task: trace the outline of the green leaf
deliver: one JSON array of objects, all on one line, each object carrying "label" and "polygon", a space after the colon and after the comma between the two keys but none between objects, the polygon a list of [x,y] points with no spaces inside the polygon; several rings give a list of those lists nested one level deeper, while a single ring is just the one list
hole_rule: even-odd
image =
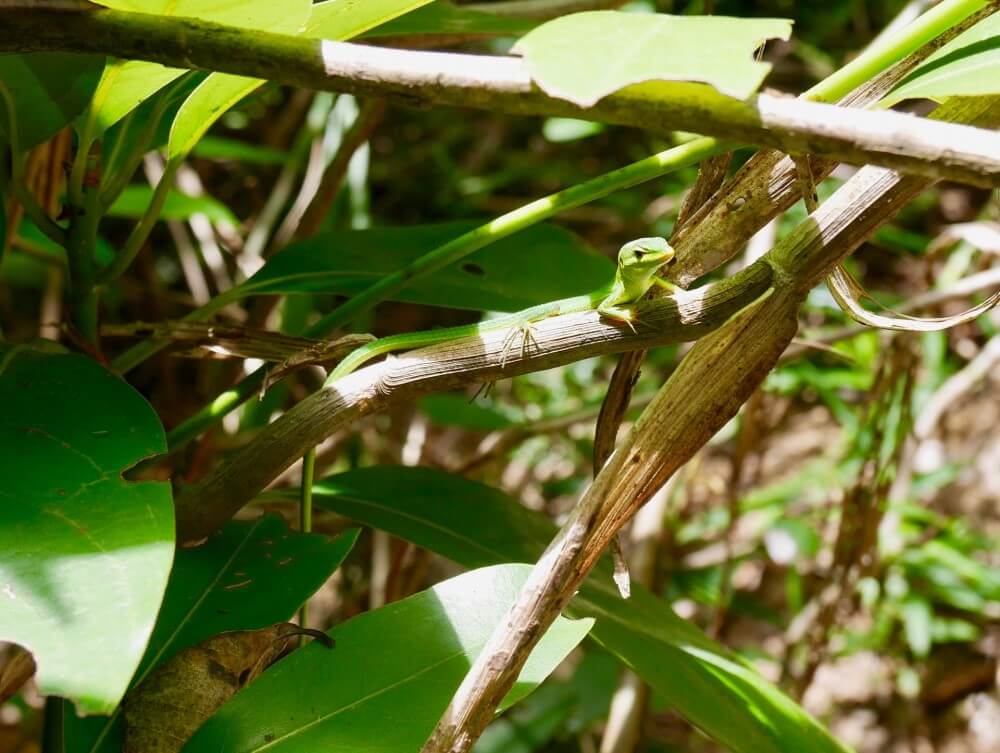
[{"label": "green leaf", "polygon": [[308,5],[303,13],[300,1],[276,3],[265,0],[96,0],[97,4],[123,11],[144,13],[164,16],[194,18],[242,28],[292,33],[300,29],[308,17]]},{"label": "green leaf", "polygon": [[313,8],[304,32],[305,37],[339,40],[352,38],[413,10],[427,4],[431,0],[366,0],[362,3],[352,0],[329,0],[316,4]]},{"label": "green leaf", "polygon": [[[309,14],[310,0],[286,0],[282,2],[267,0],[99,0],[101,5],[120,10],[175,17],[189,17],[251,30],[258,29],[281,33],[294,33],[301,29]],[[86,120],[85,131],[93,137],[97,137],[153,94],[186,71],[143,61],[109,60]]]},{"label": "green leaf", "polygon": [[[797,753],[804,751],[842,753],[847,750],[807,713],[757,673],[675,614],[668,603],[634,583],[631,599],[622,601],[612,583],[610,562],[605,559],[569,605],[572,616],[598,618],[590,635],[637,673],[683,715],[727,748],[740,753]],[[471,568],[502,562],[536,560],[556,532],[553,523],[494,489],[459,477],[428,469],[399,467],[366,468],[332,477],[314,487],[316,504],[408,540]],[[296,500],[294,491],[283,493]]]},{"label": "green leaf", "polygon": [[567,100],[584,107],[592,106],[605,96],[631,85],[654,81],[705,82],[729,97],[743,100],[758,90],[771,65],[754,60],[754,53],[768,38],[789,39],[792,21],[781,19],[749,19],[714,16],[699,17],[628,13],[612,11],[590,11],[561,17],[544,24],[523,37],[513,50],[522,54],[531,77],[540,88],[551,96]]},{"label": "green leaf", "polygon": [[[254,521],[235,521],[228,524],[200,547],[178,551],[157,622],[145,654],[129,687],[137,686],[150,671],[182,650],[224,631],[262,628],[289,619],[307,598],[317,590],[341,563],[356,542],[358,530],[349,531],[334,539],[321,535],[290,532],[280,517],[267,514]],[[67,714],[64,723],[65,753],[117,753],[122,749],[123,735],[121,715],[117,709],[111,717],[79,719]]]},{"label": "green leaf", "polygon": [[[330,631],[337,644],[333,651],[314,645],[306,646],[272,668],[236,696],[202,726],[184,749],[185,753],[247,753],[266,750],[270,753],[319,750],[358,751],[362,750],[417,751],[435,725],[466,672],[515,599],[531,568],[526,565],[501,565],[460,575],[418,594],[354,618]],[[532,653],[505,705],[522,698],[541,682],[586,635],[593,621],[558,619]]]},{"label": "green leaf", "polygon": [[933,611],[929,602],[922,598],[913,596],[906,599],[901,606],[902,621],[907,644],[915,656],[921,658],[926,657],[930,650],[932,642],[932,633]]},{"label": "green leaf", "polygon": [[547,743],[583,733],[606,716],[621,674],[620,668],[614,657],[603,651],[587,651],[568,679],[549,678],[540,688],[513,709],[489,725],[473,748],[473,753],[530,753],[534,751],[549,750]]},{"label": "green leaf", "polygon": [[173,555],[174,527],[170,488],[165,482],[127,482],[121,475],[141,460],[166,450],[163,430],[155,413],[142,397],[126,383],[90,359],[77,355],[17,347],[0,351],[0,476],[3,480],[0,511],[0,638],[26,646],[36,658],[40,691],[73,699],[81,713],[106,713],[115,707],[142,655],[158,612]]},{"label": "green leaf", "polygon": [[[462,261],[416,281],[398,294],[395,300],[477,310],[516,311],[535,304],[588,292],[612,281],[614,264],[585,247],[573,234],[550,225],[539,224],[465,257]],[[352,295],[448,241],[479,226],[473,221],[404,227],[383,227],[353,231],[335,231],[293,244],[270,259],[260,271],[238,288],[239,294],[286,294],[319,292]]]},{"label": "green leaf", "polygon": [[520,36],[534,28],[540,23],[534,20],[501,15],[459,7],[449,2],[440,1],[431,3],[378,26],[364,33],[361,38],[431,34],[484,35],[503,35]]},{"label": "green leaf", "polygon": [[111,59],[106,65],[90,105],[90,110],[80,119],[82,128],[90,127],[90,136],[96,139],[159,90],[185,73],[183,69],[169,68],[156,63]]},{"label": "green leaf", "polygon": [[242,99],[265,83],[261,79],[218,73],[213,73],[200,83],[185,101],[179,110],[170,131],[167,148],[168,158],[175,160],[182,159],[191,152],[199,140],[217,119]]},{"label": "green leaf", "polygon": [[475,431],[492,431],[512,426],[514,422],[498,410],[475,402],[466,394],[444,393],[426,396],[418,401],[419,408],[435,423],[442,426],[455,426]]},{"label": "green leaf", "polygon": [[267,165],[284,165],[290,158],[290,154],[283,150],[271,148],[235,139],[222,137],[203,137],[193,151],[195,157],[222,161],[231,160],[240,162]]},{"label": "green leaf", "polygon": [[[20,149],[25,150],[46,141],[72,121],[87,105],[96,87],[103,63],[103,57],[48,52],[18,55],[0,54],[0,80],[12,96],[15,106]],[[9,127],[3,98],[0,98],[0,131],[6,135]]]},{"label": "green leaf", "polygon": [[553,143],[566,143],[586,138],[601,133],[605,130],[605,124],[571,118],[547,118],[543,125],[543,134],[547,140]]},{"label": "green leaf", "polygon": [[880,104],[889,107],[900,101],[911,98],[943,99],[949,96],[968,96],[1000,94],[1000,14],[994,13],[957,37],[931,55],[902,81]]},{"label": "green leaf", "polygon": [[[203,214],[214,222],[226,222],[238,227],[239,221],[225,205],[210,196],[190,196],[177,190],[170,190],[160,214],[160,218],[165,220],[176,219],[186,219],[195,214]],[[133,218],[142,217],[153,196],[153,188],[142,185],[129,185],[118,197],[106,213],[111,216]]]},{"label": "green leaf", "polygon": [[[311,0],[276,3],[262,0],[269,7],[283,15],[281,22],[267,28],[271,31],[295,32],[305,23],[303,34],[337,40],[349,38],[376,25],[429,1],[425,0],[366,0],[365,4],[353,0],[332,0],[312,7]],[[231,107],[263,84],[262,80],[214,72],[206,78],[183,104],[174,122],[168,142],[168,156],[173,159],[181,159],[189,153],[214,122]]]}]

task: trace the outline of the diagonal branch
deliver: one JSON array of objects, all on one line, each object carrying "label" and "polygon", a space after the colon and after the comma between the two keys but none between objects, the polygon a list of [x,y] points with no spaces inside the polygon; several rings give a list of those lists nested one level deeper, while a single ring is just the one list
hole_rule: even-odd
[{"label": "diagonal branch", "polygon": [[[422,753],[463,753],[469,750],[493,716],[500,701],[511,688],[536,643],[554,621],[622,525],[734,415],[772,369],[796,332],[798,309],[810,289],[872,233],[933,181],[867,166],[843,186],[763,259],[776,271],[773,290],[733,317],[723,326],[698,341],[648,407],[584,495],[533,570],[519,596],[470,669],[425,746]],[[994,108],[966,100],[965,120],[994,126],[1000,115]]]},{"label": "diagonal branch", "polygon": [[808,153],[854,164],[876,164],[934,178],[946,178],[987,186],[1000,186],[1000,135],[979,129],[929,121],[890,111],[859,111],[793,98],[762,94],[745,103],[725,97],[703,85],[678,83],[670,87],[670,97],[650,97],[626,88],[587,108],[549,96],[534,86],[521,58],[390,49],[239,29],[191,19],[167,17],[64,4],[51,8],[15,2],[0,5],[0,51],[17,52],[52,50],[105,54],[181,67],[218,71],[267,79],[294,86],[395,99],[414,104],[471,107],[509,114],[575,117],[657,131],[688,130],[730,140],[773,147],[787,153]]}]

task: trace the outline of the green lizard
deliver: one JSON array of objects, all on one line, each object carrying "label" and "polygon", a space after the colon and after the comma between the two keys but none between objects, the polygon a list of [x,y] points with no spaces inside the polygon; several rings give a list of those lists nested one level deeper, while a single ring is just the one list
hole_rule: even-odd
[{"label": "green lizard", "polygon": [[326,380],[326,386],[352,372],[371,359],[386,353],[422,347],[489,332],[509,329],[510,333],[504,347],[503,363],[516,333],[521,332],[523,346],[527,347],[531,323],[553,316],[595,310],[607,318],[622,322],[633,328],[634,314],[629,306],[642,298],[655,285],[671,286],[656,275],[657,271],[674,257],[674,250],[665,239],[658,237],[636,239],[623,245],[619,252],[615,278],[609,286],[588,294],[545,303],[505,316],[474,324],[385,337],[355,350],[340,362]]}]

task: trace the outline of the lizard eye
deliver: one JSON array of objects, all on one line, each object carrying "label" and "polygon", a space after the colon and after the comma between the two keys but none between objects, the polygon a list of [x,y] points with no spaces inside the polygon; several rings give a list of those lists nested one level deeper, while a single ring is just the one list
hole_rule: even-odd
[{"label": "lizard eye", "polygon": [[645,256],[645,252],[640,250],[635,250],[634,252],[634,256],[636,260],[641,260]]}]

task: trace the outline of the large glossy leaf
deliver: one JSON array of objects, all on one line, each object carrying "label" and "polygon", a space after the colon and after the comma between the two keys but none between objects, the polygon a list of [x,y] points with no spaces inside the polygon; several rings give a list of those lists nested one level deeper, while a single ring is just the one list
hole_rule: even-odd
[{"label": "large glossy leaf", "polygon": [[[19,55],[7,54],[0,55],[0,80],[12,97],[15,106],[20,148],[26,149],[46,141],[63,128],[86,107],[97,84],[104,61],[102,57],[48,52]],[[7,134],[8,122],[4,100],[0,97],[0,132]]]},{"label": "large glossy leaf", "polygon": [[788,39],[792,22],[782,19],[748,19],[717,16],[692,17],[600,11],[591,11],[560,17],[533,30],[520,40],[514,49],[524,55],[526,65],[535,83],[548,94],[587,107],[614,92],[631,85],[655,81],[699,82],[708,84],[729,97],[745,99],[758,89],[771,66],[753,59],[755,51],[769,38]]},{"label": "large glossy leaf", "polygon": [[[604,561],[570,604],[571,615],[597,617],[591,636],[629,666],[690,721],[731,750],[741,753],[798,753],[802,751],[841,753],[846,749],[801,708],[753,670],[674,613],[668,603],[635,584],[630,600],[621,600],[612,584],[610,562]],[[359,470],[331,477],[315,487],[315,503],[430,549],[470,568],[499,562],[536,560],[555,532],[553,524],[495,489],[438,471],[401,467],[379,467]]]},{"label": "large glossy leaf", "polygon": [[362,34],[364,38],[429,34],[486,35],[521,35],[536,27],[540,23],[535,20],[495,14],[456,6],[452,3],[438,0],[378,26]]},{"label": "large glossy leaf", "polygon": [[[539,224],[469,255],[460,262],[418,280],[397,295],[396,300],[477,310],[515,311],[542,302],[589,292],[611,281],[615,265],[589,249],[571,233],[550,225]],[[320,292],[353,295],[428,252],[478,226],[472,221],[405,227],[387,227],[327,233],[292,245],[270,259],[260,271],[238,288],[241,294],[286,294]]]},{"label": "large glossy leaf", "polygon": [[174,523],[169,484],[126,481],[121,475],[138,461],[165,450],[164,432],[153,409],[126,383],[86,357],[19,347],[0,351],[0,517],[0,638],[24,645],[35,655],[41,692],[72,698],[82,713],[107,713],[118,703],[140,659],[156,618],[173,555]]},{"label": "large glossy leaf", "polygon": [[[195,18],[248,29],[260,29],[277,32],[294,33],[301,29],[309,15],[309,0],[285,0],[279,3],[268,0],[100,0],[100,4],[120,10],[168,16]],[[109,60],[87,117],[90,121],[87,131],[94,136],[102,133],[154,93],[184,73],[183,69],[170,68],[154,63],[139,61]]]},{"label": "large glossy leaf", "polygon": [[[460,575],[419,594],[359,616],[329,631],[337,641],[334,651],[310,645],[281,662],[230,701],[199,730],[184,749],[185,753],[304,753],[308,751],[417,751],[433,728],[461,680],[498,623],[502,620],[531,569],[525,565],[500,565]],[[593,621],[558,619],[536,647],[505,705],[527,694],[585,637]]]},{"label": "large glossy leaf", "polygon": [[968,96],[1000,94],[1000,13],[993,14],[958,36],[933,54],[909,75],[883,100],[882,104],[888,106],[909,98],[943,99],[949,96],[961,95]]},{"label": "large glossy leaf", "polygon": [[[305,36],[337,40],[347,39],[430,0],[367,0],[363,4],[353,0],[331,0],[312,7],[310,0],[274,3],[263,0],[271,7],[288,15],[280,24],[268,28],[272,31],[296,32],[303,24]],[[182,158],[192,150],[199,140],[217,119],[230,108],[264,83],[263,80],[219,73],[213,73],[205,79],[183,104],[174,122],[168,142],[168,155],[175,159]],[[295,19],[295,28],[289,28],[289,19]]]},{"label": "large glossy leaf", "polygon": [[[130,686],[138,685],[151,670],[180,651],[219,633],[239,629],[258,629],[289,619],[297,608],[318,588],[341,563],[355,543],[358,531],[350,531],[334,539],[319,535],[290,532],[279,517],[268,514],[254,521],[233,521],[198,548],[178,550],[157,623],[144,656]],[[64,724],[64,752],[69,753],[119,753],[123,744],[121,716],[117,710],[111,717],[79,719],[67,715]]]}]

